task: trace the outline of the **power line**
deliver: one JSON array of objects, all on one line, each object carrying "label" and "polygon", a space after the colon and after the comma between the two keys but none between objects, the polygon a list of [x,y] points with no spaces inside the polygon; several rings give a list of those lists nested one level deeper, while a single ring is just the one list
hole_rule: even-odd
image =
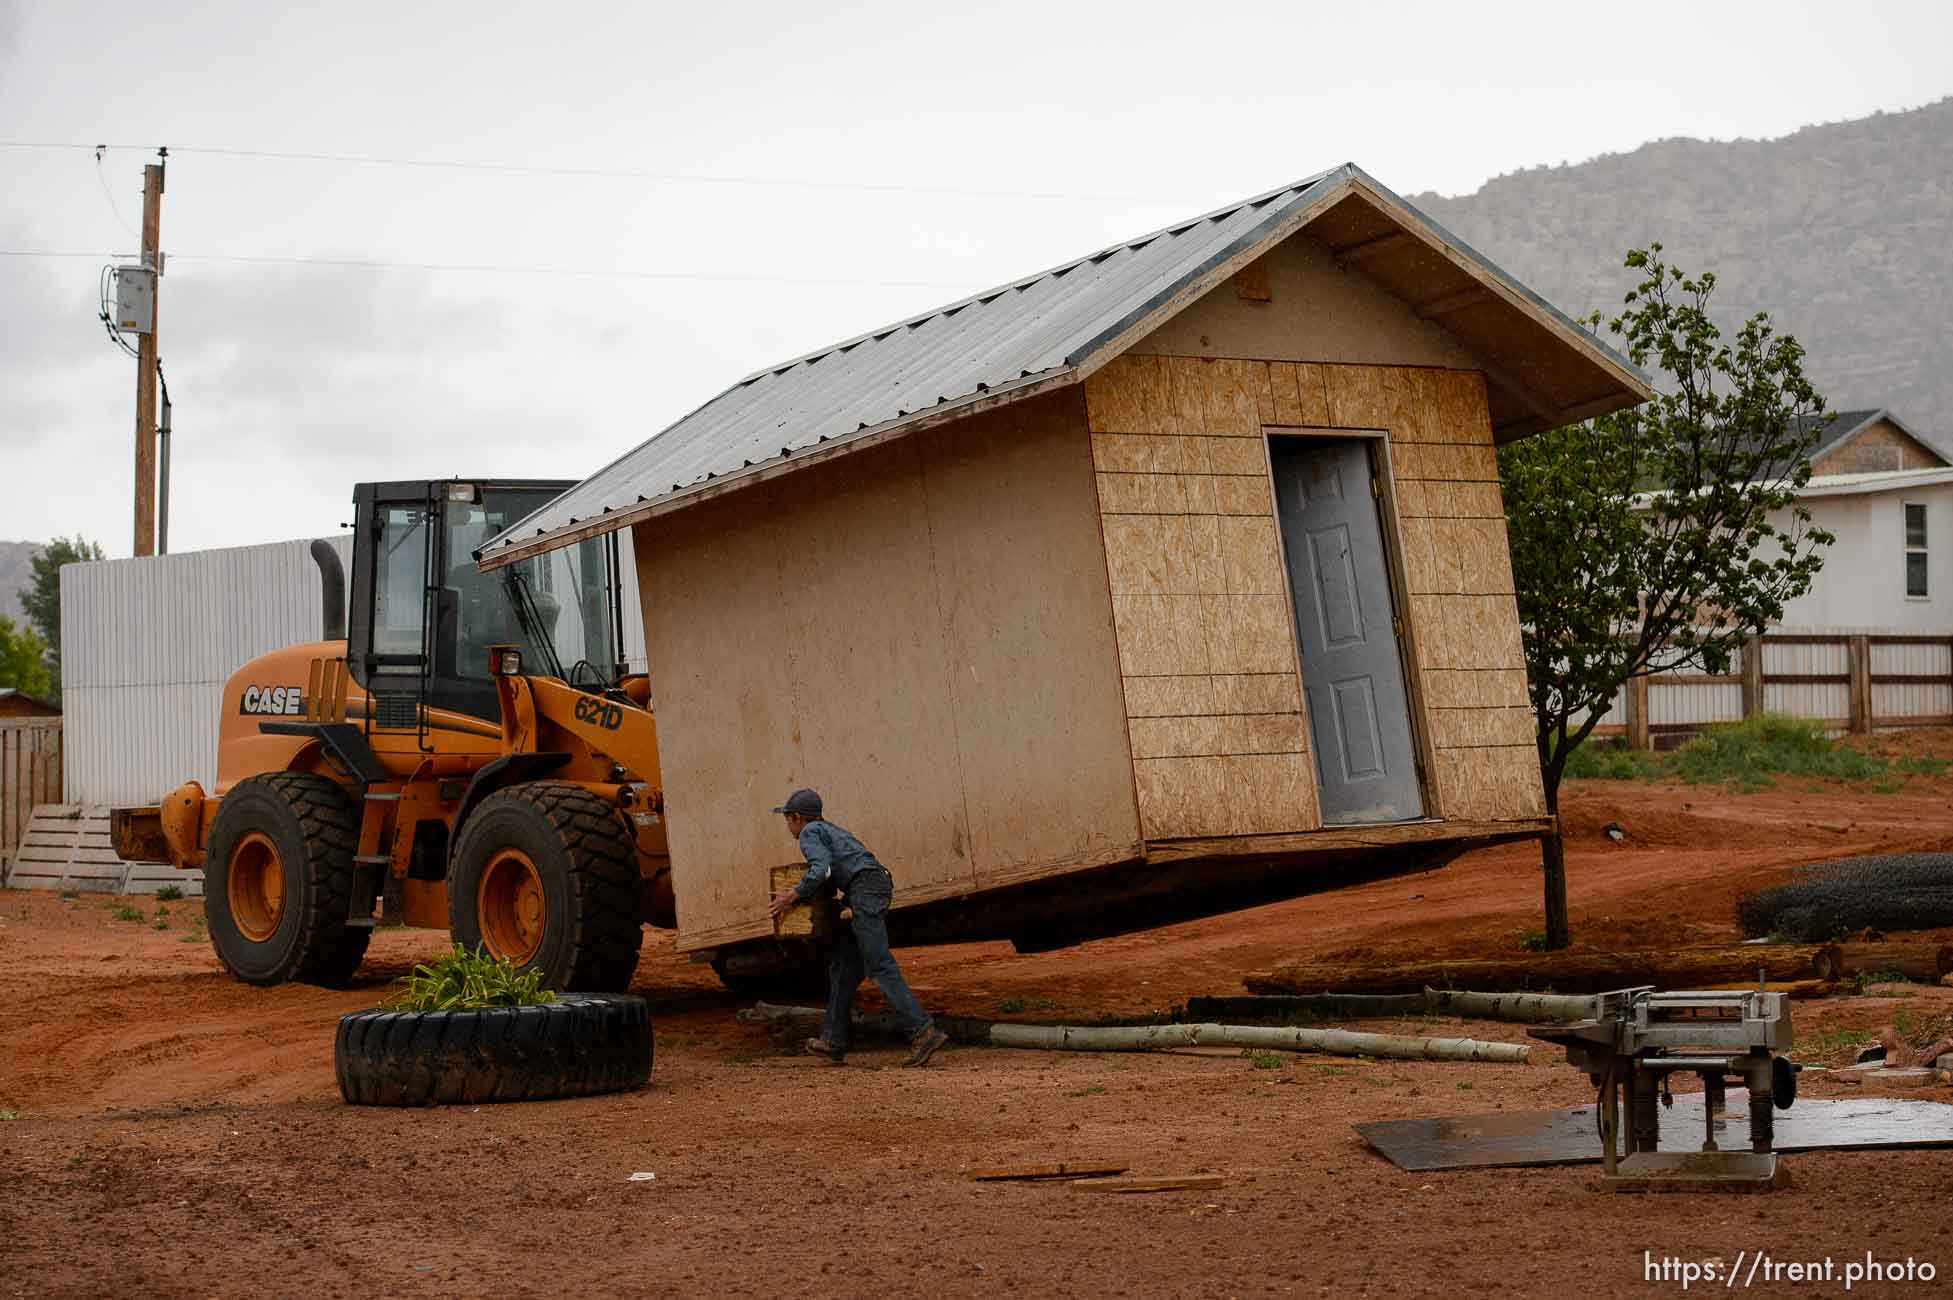
[{"label": "power line", "polygon": [[[503,274],[574,278],[597,278],[789,285],[819,287],[858,287],[940,289],[968,292],[971,282],[770,276],[628,269],[546,267],[387,261],[377,259],[236,255],[174,252],[168,255],[171,263],[190,261],[293,265],[332,269],[407,270],[442,273]],[[0,257],[114,260],[131,254],[60,250],[0,249]]]},{"label": "power line", "polygon": [[[682,184],[801,189],[823,191],[1089,203],[1137,203],[1181,206],[1200,200],[1171,196],[1027,190],[990,190],[973,188],[738,175],[734,176],[635,169],[553,166],[438,159],[424,159],[171,145],[171,153],[235,158],[594,179],[617,179]],[[57,142],[0,141],[0,148],[59,150],[124,150],[149,148],[136,145],[86,145]]]}]

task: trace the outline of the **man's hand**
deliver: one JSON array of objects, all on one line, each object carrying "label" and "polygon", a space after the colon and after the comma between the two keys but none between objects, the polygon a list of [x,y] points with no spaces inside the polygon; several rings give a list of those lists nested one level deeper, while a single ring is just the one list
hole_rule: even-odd
[{"label": "man's hand", "polygon": [[794,887],[785,887],[771,897],[769,908],[770,915],[776,919],[801,900]]}]

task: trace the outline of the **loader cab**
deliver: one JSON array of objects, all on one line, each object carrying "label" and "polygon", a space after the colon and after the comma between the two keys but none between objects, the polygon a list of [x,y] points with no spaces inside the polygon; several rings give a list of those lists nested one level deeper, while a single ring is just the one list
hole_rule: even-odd
[{"label": "loader cab", "polygon": [[483,574],[472,552],[574,485],[567,481],[432,480],[357,484],[347,661],[353,677],[370,695],[369,725],[374,728],[426,730],[425,707],[499,721],[499,704],[488,662],[489,646],[511,644],[522,648],[525,671],[561,677],[577,685],[600,689],[614,683],[621,670],[619,571],[614,537],[593,538]]}]

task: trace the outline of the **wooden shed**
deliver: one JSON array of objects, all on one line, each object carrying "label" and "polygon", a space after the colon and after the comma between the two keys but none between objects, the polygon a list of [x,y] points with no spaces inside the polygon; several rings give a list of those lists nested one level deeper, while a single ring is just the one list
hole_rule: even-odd
[{"label": "wooden shed", "polygon": [[1540,834],[1545,826],[1494,450],[1496,443],[1645,400],[1647,383],[1629,364],[1351,164],[752,375],[483,548],[489,568],[598,532],[631,527],[660,745],[682,951],[766,937],[767,869],[795,856],[770,805],[809,784],[894,870],[899,942],[1005,936],[1030,949],[1200,916],[1445,862],[1468,848]]}]

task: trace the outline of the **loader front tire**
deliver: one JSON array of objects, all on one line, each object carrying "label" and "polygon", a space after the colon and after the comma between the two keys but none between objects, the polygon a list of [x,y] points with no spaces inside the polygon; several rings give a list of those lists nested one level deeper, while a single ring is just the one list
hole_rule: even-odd
[{"label": "loader front tire", "polygon": [[540,781],[513,785],[487,798],[467,820],[457,841],[449,881],[450,932],[456,942],[472,950],[479,946],[525,970],[541,971],[545,985],[557,991],[620,992],[627,988],[636,966],[642,939],[642,893],[634,838],[616,807],[584,787],[573,783]]},{"label": "loader front tire", "polygon": [[326,778],[308,773],[274,772],[241,780],[223,797],[211,829],[205,860],[205,921],[216,956],[240,981],[264,987],[293,981],[335,987],[346,984],[363,959],[372,931],[346,924],[359,826],[355,805],[342,788]]}]

